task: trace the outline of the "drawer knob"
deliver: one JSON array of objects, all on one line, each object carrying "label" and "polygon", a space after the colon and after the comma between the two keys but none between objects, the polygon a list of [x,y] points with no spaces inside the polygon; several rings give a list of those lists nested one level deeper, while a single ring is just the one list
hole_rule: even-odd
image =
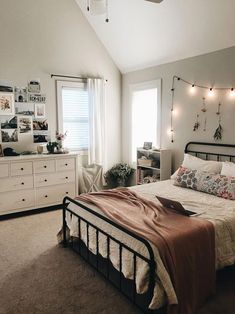
[{"label": "drawer knob", "polygon": [[47,196],[49,195],[45,195],[45,198],[49,197]]},{"label": "drawer knob", "polygon": [[44,168],[47,168],[46,164],[45,166],[44,164]]},{"label": "drawer knob", "polygon": [[66,194],[69,194],[67,191]]},{"label": "drawer knob", "polygon": [[44,182],[47,182],[47,179],[45,179]]},{"label": "drawer knob", "polygon": [[22,201],[25,202],[25,199],[23,197]]},{"label": "drawer knob", "polygon": [[66,166],[68,166],[67,162],[65,165]]},{"label": "drawer knob", "polygon": [[67,175],[65,178],[68,179]]},{"label": "drawer knob", "polygon": [[24,182],[22,182],[21,185],[24,185]]},{"label": "drawer knob", "polygon": [[21,168],[21,171],[25,170],[23,169],[25,168]]}]

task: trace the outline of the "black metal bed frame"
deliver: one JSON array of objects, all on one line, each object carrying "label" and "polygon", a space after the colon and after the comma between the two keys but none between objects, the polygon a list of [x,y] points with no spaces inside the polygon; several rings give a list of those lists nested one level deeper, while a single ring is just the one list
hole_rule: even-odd
[{"label": "black metal bed frame", "polygon": [[[99,214],[83,204],[75,200],[68,197],[65,197],[63,201],[63,246],[69,246],[99,272],[103,276],[107,279],[138,307],[145,311],[148,311],[146,307],[150,302],[153,295],[155,284],[155,273],[156,267],[153,250],[148,241],[116,223],[104,216]],[[149,257],[144,256],[127,245],[101,229],[77,213],[76,213],[67,207],[71,203],[75,204],[86,211],[109,224],[113,228],[120,230],[138,241],[146,247]],[[142,260],[148,264],[149,268],[149,280],[148,291],[142,296],[138,295],[136,291],[137,260],[137,258]],[[130,282],[122,275],[122,264],[123,266],[122,254],[123,248],[133,255],[133,269],[132,292],[128,293],[124,287]],[[67,238],[67,231],[66,212],[74,216],[78,219],[78,237],[74,243],[73,237],[70,242]],[[119,246],[119,270],[117,271],[110,262],[110,241],[114,241]],[[99,235],[102,234],[107,238],[107,251],[106,264],[104,261],[99,252]],[[92,254],[89,249],[89,228],[91,227],[96,230],[96,254]],[[85,223],[86,229],[86,242],[85,244],[81,238],[81,222]],[[109,274],[114,272],[118,272],[118,280],[114,281]],[[99,267],[102,263],[103,268]],[[139,303],[142,301],[144,304],[144,309],[143,304]],[[106,269],[104,272],[104,264]]]},{"label": "black metal bed frame", "polygon": [[197,158],[199,155],[202,159],[203,156],[207,160],[211,159],[210,158],[210,156],[215,157],[217,161],[226,160],[230,161],[232,162],[235,157],[235,155],[233,155],[225,153],[217,153],[205,151],[199,151],[192,149],[190,149],[190,146],[196,145],[200,146],[213,147],[217,147],[226,149],[227,148],[235,148],[235,145],[233,144],[212,143],[197,142],[192,142],[194,141],[187,143],[185,147],[185,153],[187,153],[194,154]]},{"label": "black metal bed frame", "polygon": [[[141,237],[93,210],[79,202],[66,196],[63,201],[63,242],[64,246],[69,246],[102,275],[107,279],[115,286],[129,299],[137,306],[146,312],[157,313],[165,313],[166,307],[155,311],[149,311],[148,307],[153,295],[155,284],[155,275],[156,265],[152,248],[148,241]],[[144,256],[130,247],[101,229],[77,213],[76,213],[67,207],[71,203],[75,204],[84,210],[88,212],[97,218],[102,220],[109,224],[113,228],[120,230],[138,241],[146,247],[149,257]],[[203,157],[208,161],[211,155],[213,159],[215,156],[218,161],[223,157],[231,161],[235,159],[235,155],[219,153],[211,153],[207,151],[198,151],[189,147],[197,145],[202,146],[228,148],[235,148],[235,145],[229,144],[206,143],[200,142],[189,142],[185,147],[185,153],[189,153],[198,156]],[[149,281],[148,290],[144,297],[144,298],[136,292],[137,258],[141,259],[149,265]],[[133,255],[133,280],[129,280],[124,277],[122,273],[122,255],[123,247]],[[67,239],[67,232],[66,213],[70,213],[70,217],[75,216],[78,220],[78,238],[71,240]],[[119,250],[119,270],[114,269],[110,260],[110,241],[113,241],[118,244]],[[99,252],[99,235],[102,234],[107,238],[107,257],[103,258]],[[96,236],[96,254],[92,253],[89,248],[89,228],[95,228]],[[86,229],[86,242],[85,244],[81,237],[81,222],[85,223]],[[131,286],[132,292],[128,294],[124,288],[128,284]],[[114,282],[111,278],[111,271],[115,273],[118,279]]]}]

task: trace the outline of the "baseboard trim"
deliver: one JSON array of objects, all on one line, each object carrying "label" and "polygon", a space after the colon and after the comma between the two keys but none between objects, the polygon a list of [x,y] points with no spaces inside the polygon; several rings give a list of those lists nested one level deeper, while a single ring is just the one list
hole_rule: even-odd
[{"label": "baseboard trim", "polygon": [[62,204],[58,204],[58,205],[49,206],[47,207],[39,208],[28,210],[22,211],[6,214],[0,215],[0,221],[5,220],[16,218],[25,217],[23,216],[33,215],[46,212],[51,211],[59,210],[63,208],[63,206]]}]

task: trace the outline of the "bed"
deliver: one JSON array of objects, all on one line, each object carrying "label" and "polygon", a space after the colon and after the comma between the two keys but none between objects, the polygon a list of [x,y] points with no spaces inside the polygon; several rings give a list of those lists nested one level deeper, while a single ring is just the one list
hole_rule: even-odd
[{"label": "bed", "polygon": [[[165,313],[167,302],[177,302],[177,297],[169,276],[162,262],[157,248],[142,237],[108,218],[97,206],[88,206],[85,202],[79,201],[66,197],[63,202],[63,233],[64,245],[69,246],[79,254],[91,265],[113,284],[134,303],[143,310],[159,313]],[[215,227],[215,254],[216,270],[235,263],[235,201],[223,199],[209,194],[179,187],[172,184],[172,180],[165,181],[129,188],[143,197],[152,201],[157,202],[155,194],[179,201],[185,206],[199,212],[201,218],[210,221]],[[235,157],[234,152],[235,145],[191,142],[185,146],[185,152],[209,160],[233,161]]]}]

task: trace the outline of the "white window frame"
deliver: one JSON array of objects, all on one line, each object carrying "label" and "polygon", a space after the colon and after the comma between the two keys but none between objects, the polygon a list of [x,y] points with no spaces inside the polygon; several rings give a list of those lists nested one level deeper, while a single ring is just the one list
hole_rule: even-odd
[{"label": "white window frame", "polygon": [[135,165],[136,163],[133,164],[132,157],[132,144],[133,146],[132,139],[133,138],[132,133],[133,128],[132,121],[133,111],[132,107],[133,101],[133,93],[137,91],[145,90],[155,88],[157,88],[157,116],[156,137],[156,147],[160,149],[161,147],[161,128],[162,100],[162,88],[161,83],[162,79],[160,77],[159,79],[148,81],[143,82],[135,84],[131,84],[130,87],[130,97],[129,101],[130,105],[130,127],[131,125],[130,131],[129,144],[130,142],[129,149],[129,162],[133,165]]},{"label": "white window frame", "polygon": [[[81,88],[81,84],[82,84],[86,85],[87,83],[83,81],[78,81],[60,80],[56,80],[56,84],[57,108],[57,128],[59,133],[63,133],[65,132],[63,129],[63,111],[62,94],[62,90],[64,87],[71,88]],[[82,149],[84,150],[79,150],[79,153],[82,154],[87,155],[88,153],[88,149]]]}]

